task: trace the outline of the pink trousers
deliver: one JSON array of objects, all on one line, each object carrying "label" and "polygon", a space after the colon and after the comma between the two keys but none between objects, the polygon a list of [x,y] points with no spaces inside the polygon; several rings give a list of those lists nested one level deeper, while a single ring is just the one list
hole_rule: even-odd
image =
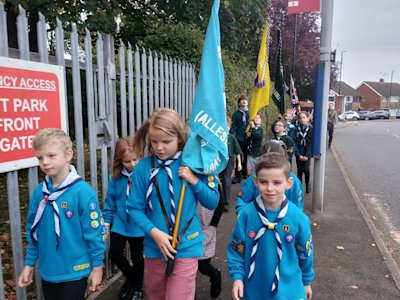
[{"label": "pink trousers", "polygon": [[198,258],[185,258],[175,259],[175,264],[173,273],[167,277],[165,274],[166,264],[162,259],[153,259],[145,258],[144,265],[144,281],[147,297],[150,300],[183,300],[194,299],[195,295],[196,279],[196,275],[198,267]]}]

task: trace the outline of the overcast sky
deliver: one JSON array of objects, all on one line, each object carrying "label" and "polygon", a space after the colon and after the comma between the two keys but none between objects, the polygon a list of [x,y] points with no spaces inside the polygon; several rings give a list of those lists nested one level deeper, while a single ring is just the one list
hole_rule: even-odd
[{"label": "overcast sky", "polygon": [[343,53],[342,80],[355,88],[363,81],[379,81],[379,78],[384,78],[385,82],[390,82],[393,70],[393,82],[400,82],[400,0],[334,0],[333,32],[332,41],[332,49],[337,48],[336,61],[340,62],[341,52],[347,51]]}]

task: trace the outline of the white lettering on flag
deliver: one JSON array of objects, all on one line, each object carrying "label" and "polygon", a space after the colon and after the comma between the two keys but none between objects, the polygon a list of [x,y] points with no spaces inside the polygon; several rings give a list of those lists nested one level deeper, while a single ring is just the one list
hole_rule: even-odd
[{"label": "white lettering on flag", "polygon": [[194,121],[194,123],[199,123],[209,131],[223,142],[226,143],[227,141],[227,137],[228,135],[224,128],[216,123],[209,115],[202,110],[195,116]]},{"label": "white lettering on flag", "polygon": [[295,7],[299,6],[299,1],[289,1],[288,3],[288,7]]},{"label": "white lettering on flag", "polygon": [[217,154],[217,156],[214,160],[209,166],[209,167],[204,170],[204,174],[210,174],[214,172],[215,172],[215,171],[220,164],[221,163],[221,159],[219,154]]}]

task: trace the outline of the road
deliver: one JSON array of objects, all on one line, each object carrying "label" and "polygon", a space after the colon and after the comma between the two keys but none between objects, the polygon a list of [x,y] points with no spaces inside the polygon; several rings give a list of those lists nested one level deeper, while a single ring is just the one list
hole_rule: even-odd
[{"label": "road", "polygon": [[359,196],[397,264],[400,267],[400,157],[399,153],[400,147],[400,119],[395,120],[384,120],[349,122],[345,124],[340,124],[334,134],[334,147],[348,174],[351,182]]}]

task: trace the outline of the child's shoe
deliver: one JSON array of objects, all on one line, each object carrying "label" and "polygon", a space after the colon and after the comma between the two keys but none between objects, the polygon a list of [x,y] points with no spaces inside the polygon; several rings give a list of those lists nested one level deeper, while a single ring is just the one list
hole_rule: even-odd
[{"label": "child's shoe", "polygon": [[216,271],[218,275],[216,279],[215,280],[211,280],[211,284],[210,293],[211,298],[217,298],[219,295],[221,291],[221,271],[218,269],[216,269]]},{"label": "child's shoe", "polygon": [[309,193],[311,193],[311,185],[309,182],[306,187],[306,191],[307,195]]},{"label": "child's shoe", "polygon": [[127,299],[129,295],[130,295],[132,291],[131,290],[131,282],[127,279],[121,288],[119,295],[119,298],[122,299]]},{"label": "child's shoe", "polygon": [[142,300],[143,293],[140,291],[135,291],[133,294],[132,300]]}]

